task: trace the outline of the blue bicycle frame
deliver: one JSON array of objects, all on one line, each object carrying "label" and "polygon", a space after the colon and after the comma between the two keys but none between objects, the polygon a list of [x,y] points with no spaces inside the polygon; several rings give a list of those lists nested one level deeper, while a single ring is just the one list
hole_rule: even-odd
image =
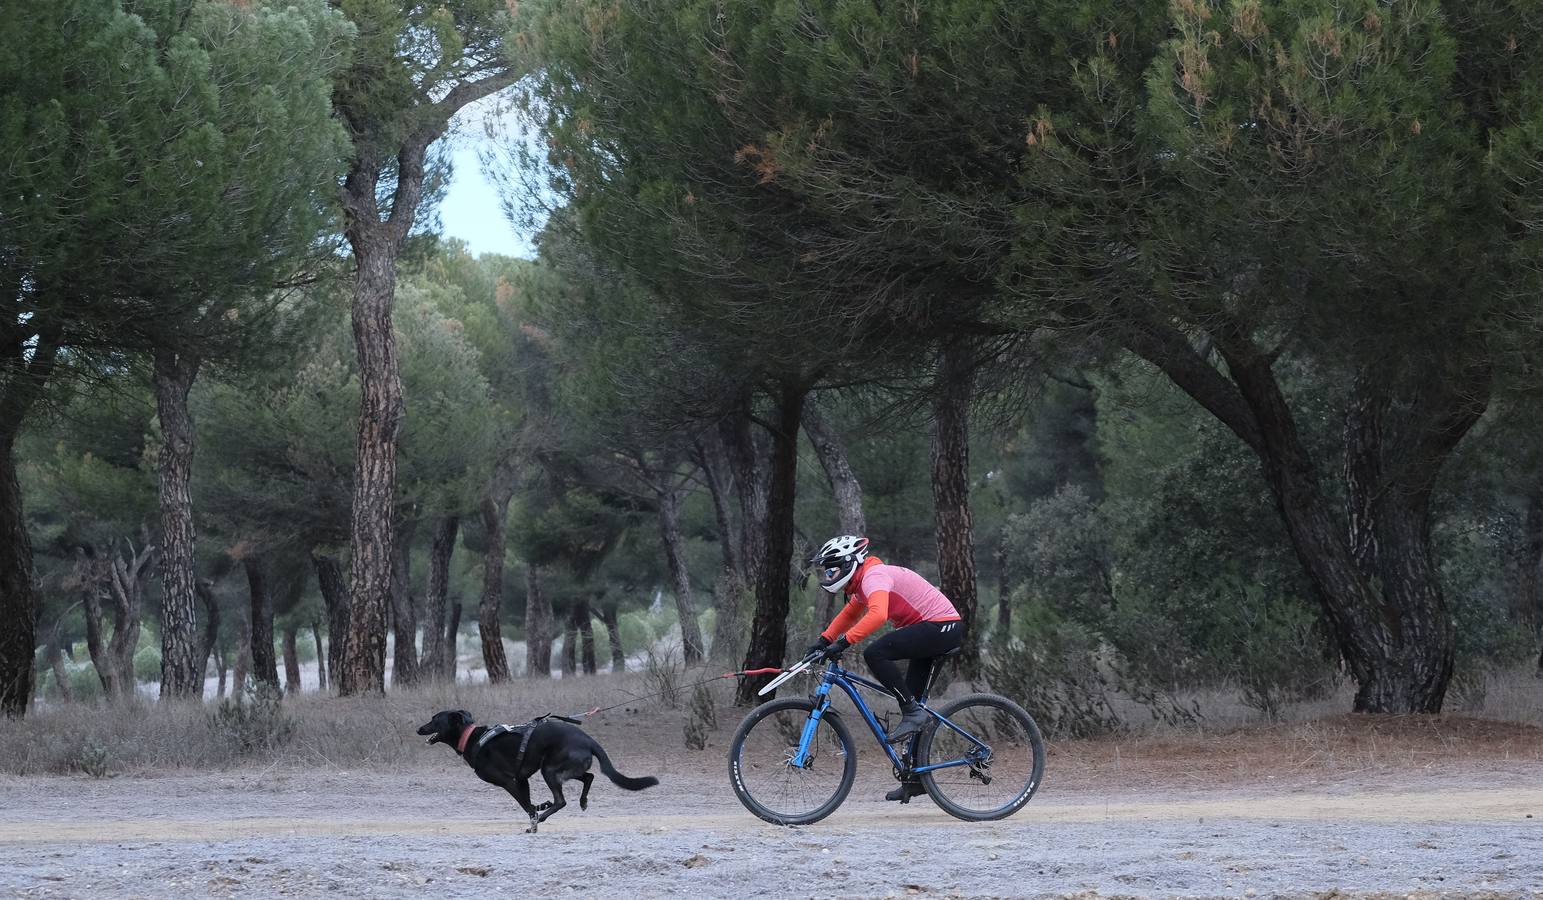
[{"label": "blue bicycle frame", "polygon": [[[892,697],[888,689],[875,682],[840,668],[834,660],[828,665],[824,676],[812,696],[815,706],[804,726],[796,754],[790,762],[791,766],[802,767],[807,764],[809,751],[820,719],[831,706],[830,692],[832,685],[839,686],[849,697],[878,742],[882,746],[898,771],[913,775],[953,767],[975,765],[989,758],[992,749],[988,745],[961,729],[926,705],[924,700],[918,699],[919,705],[938,722],[939,727],[946,727],[973,743],[976,749],[961,758],[910,769],[887,739],[885,733],[875,716],[856,689],[857,684]],[[905,742],[914,741],[913,736]]]}]

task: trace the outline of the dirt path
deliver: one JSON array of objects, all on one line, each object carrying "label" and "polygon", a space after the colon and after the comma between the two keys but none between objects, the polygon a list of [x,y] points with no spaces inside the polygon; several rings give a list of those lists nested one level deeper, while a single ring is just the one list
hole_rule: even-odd
[{"label": "dirt path", "polygon": [[955,821],[922,799],[905,807],[880,801],[883,777],[862,777],[849,802],[827,821],[805,828],[775,828],[742,812],[723,780],[704,772],[676,773],[662,788],[633,795],[600,782],[588,812],[564,811],[535,835],[524,835],[507,802],[455,770],[381,775],[253,772],[143,779],[0,779],[0,895],[34,897],[308,896],[328,892],[352,896],[477,895],[507,890],[542,897],[998,896],[1101,895],[1170,896],[1295,896],[1326,892],[1543,897],[1543,770],[1531,767],[1473,778],[1441,776],[1422,786],[1363,792],[1330,786],[1227,787],[1201,792],[1129,785],[1119,795],[1049,790],[1011,820],[980,825]]}]

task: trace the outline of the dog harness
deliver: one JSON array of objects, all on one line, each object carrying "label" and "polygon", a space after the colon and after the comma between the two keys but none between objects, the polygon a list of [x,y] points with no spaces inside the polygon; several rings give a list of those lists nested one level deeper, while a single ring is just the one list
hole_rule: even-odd
[{"label": "dog harness", "polygon": [[[576,725],[580,724],[578,719],[556,714],[548,713],[519,725],[500,724],[486,728],[475,744],[468,749],[462,751],[463,758],[475,768],[475,756],[493,739],[506,734],[521,734],[520,744],[514,760],[513,766],[517,773],[522,762],[532,735],[539,725],[550,719],[562,721]],[[466,746],[464,737],[461,745]]]}]

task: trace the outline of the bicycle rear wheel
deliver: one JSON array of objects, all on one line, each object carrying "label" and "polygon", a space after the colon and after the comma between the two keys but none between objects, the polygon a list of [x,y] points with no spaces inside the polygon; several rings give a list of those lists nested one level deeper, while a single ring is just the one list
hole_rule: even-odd
[{"label": "bicycle rear wheel", "polygon": [[809,699],[773,700],[754,709],[740,725],[730,744],[729,771],[733,790],[745,807],[762,820],[781,825],[804,825],[814,823],[831,814],[846,799],[856,775],[856,750],[848,729],[832,709],[821,715],[804,766],[793,765],[802,733],[815,706]]},{"label": "bicycle rear wheel", "polygon": [[[938,711],[959,730],[951,729],[947,723],[934,721],[922,735],[917,751],[917,767],[965,759],[969,763],[922,773],[921,782],[937,805],[950,814],[967,821],[984,821],[1005,818],[1023,807],[1037,790],[1043,774],[1045,756],[1044,743],[1036,723],[1022,707],[1007,698],[992,694],[972,694],[957,700]],[[986,745],[983,749],[971,737]]]}]

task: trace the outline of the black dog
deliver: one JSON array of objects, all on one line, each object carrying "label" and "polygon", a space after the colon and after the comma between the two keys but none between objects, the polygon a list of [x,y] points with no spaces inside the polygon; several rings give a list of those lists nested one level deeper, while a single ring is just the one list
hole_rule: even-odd
[{"label": "black dog", "polygon": [[[578,728],[561,722],[540,720],[508,731],[476,725],[473,716],[464,710],[440,711],[416,733],[429,736],[428,744],[442,742],[451,745],[465,759],[480,779],[508,790],[531,820],[527,833],[536,833],[538,824],[566,806],[562,782],[579,779],[583,785],[579,801],[581,809],[587,809],[589,791],[595,776],[588,771],[593,759],[598,759],[601,770],[615,785],[635,792],[659,784],[655,777],[631,778],[618,773],[597,741]],[[553,795],[553,800],[535,807],[531,802],[528,779],[539,770]]]}]

